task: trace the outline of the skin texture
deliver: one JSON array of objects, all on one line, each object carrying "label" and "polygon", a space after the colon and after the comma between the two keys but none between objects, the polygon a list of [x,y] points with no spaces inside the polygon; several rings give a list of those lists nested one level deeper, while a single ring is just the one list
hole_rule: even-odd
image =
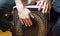
[{"label": "skin texture", "polygon": [[37,6],[41,6],[37,9],[40,10],[41,10],[42,7],[42,13],[49,13],[51,9],[51,0],[41,0],[37,2]]},{"label": "skin texture", "polygon": [[[24,7],[22,1],[20,0],[15,0],[16,6],[15,7],[17,8],[19,17],[22,24],[26,26],[29,26],[29,28],[32,24],[30,17],[33,18],[34,18],[33,13],[31,13],[31,11]],[[51,8],[51,4],[50,0],[41,0],[37,2],[37,6],[41,6],[38,8],[39,12],[41,8],[43,8],[42,13],[49,13]],[[20,5],[19,6],[19,4],[20,4]]]},{"label": "skin texture", "polygon": [[[29,27],[33,24],[32,23],[30,19],[31,18],[29,17],[34,18],[33,14],[29,11],[31,10],[29,10],[23,6],[22,2],[20,1],[22,0],[15,0],[16,6],[15,7],[17,8],[19,17],[22,24],[26,26],[30,26]],[[19,6],[19,4],[20,4],[20,5]]]}]

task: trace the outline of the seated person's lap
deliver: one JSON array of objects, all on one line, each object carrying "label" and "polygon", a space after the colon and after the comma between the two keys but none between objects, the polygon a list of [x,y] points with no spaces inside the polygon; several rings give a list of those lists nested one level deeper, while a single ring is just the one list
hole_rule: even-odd
[{"label": "seated person's lap", "polygon": [[12,8],[15,4],[13,0],[0,0],[0,10],[3,9],[8,10],[12,9]]}]

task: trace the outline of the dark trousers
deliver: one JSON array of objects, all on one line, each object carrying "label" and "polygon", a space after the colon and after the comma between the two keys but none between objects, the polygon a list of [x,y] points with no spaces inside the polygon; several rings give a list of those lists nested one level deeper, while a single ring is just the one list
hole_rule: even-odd
[{"label": "dark trousers", "polygon": [[56,21],[52,29],[53,36],[60,36],[60,13],[57,13],[54,9],[53,7],[51,10],[51,15],[50,13],[51,17],[51,20]]}]

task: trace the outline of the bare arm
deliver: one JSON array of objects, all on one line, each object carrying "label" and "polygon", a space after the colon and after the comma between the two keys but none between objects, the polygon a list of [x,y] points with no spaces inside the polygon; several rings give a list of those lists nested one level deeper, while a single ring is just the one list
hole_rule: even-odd
[{"label": "bare arm", "polygon": [[21,0],[15,0],[15,3],[17,7],[23,8],[23,5]]}]

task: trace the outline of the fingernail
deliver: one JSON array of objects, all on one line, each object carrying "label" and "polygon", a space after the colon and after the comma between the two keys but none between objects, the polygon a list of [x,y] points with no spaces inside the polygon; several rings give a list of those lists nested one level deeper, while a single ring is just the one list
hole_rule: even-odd
[{"label": "fingernail", "polygon": [[26,27],[28,26],[26,25],[25,25]]},{"label": "fingernail", "polygon": [[34,16],[31,17],[34,18]]},{"label": "fingernail", "polygon": [[35,18],[33,17],[35,16],[31,15],[32,18]]},{"label": "fingernail", "polygon": [[42,13],[44,14],[43,10]]}]

